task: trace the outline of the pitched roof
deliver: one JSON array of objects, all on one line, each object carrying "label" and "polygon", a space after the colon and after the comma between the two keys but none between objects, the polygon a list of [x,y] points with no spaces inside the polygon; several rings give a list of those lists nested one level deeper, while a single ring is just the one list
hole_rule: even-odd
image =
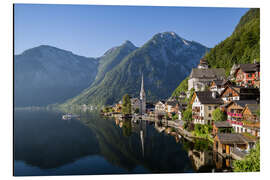
[{"label": "pitched roof", "polygon": [[243,72],[255,72],[260,71],[260,64],[258,63],[254,63],[256,64],[240,64],[239,67]]},{"label": "pitched roof", "polygon": [[195,91],[197,98],[198,96],[199,101],[203,104],[223,104],[223,102],[221,98],[219,97],[215,98],[212,96],[212,92],[213,93],[215,92],[207,91],[197,91],[196,93]]},{"label": "pitched roof", "polygon": [[227,121],[218,121],[214,122],[214,124],[217,128],[228,127],[232,127],[232,125]]},{"label": "pitched roof", "polygon": [[156,104],[160,103],[165,104],[166,101],[164,100],[159,100]]},{"label": "pitched roof", "polygon": [[251,96],[249,95],[253,96],[257,96],[255,97],[259,96],[260,93],[258,88],[254,88],[248,87],[239,86],[228,84],[224,90],[222,91],[221,96],[222,96],[224,92],[225,92],[227,88],[231,88],[234,91],[239,95],[246,96],[246,95]]},{"label": "pitched roof", "polygon": [[236,100],[231,102],[235,103],[240,106],[244,108],[246,104],[253,105],[255,105],[259,103],[255,100]]},{"label": "pitched roof", "polygon": [[203,69],[193,68],[191,74],[190,73],[190,78],[216,78],[220,79],[225,78],[225,69],[223,68],[219,68]]},{"label": "pitched roof", "polygon": [[244,144],[249,142],[253,142],[255,141],[246,137],[241,134],[235,133],[218,133],[217,136],[221,144],[235,144],[233,143],[240,144]]}]

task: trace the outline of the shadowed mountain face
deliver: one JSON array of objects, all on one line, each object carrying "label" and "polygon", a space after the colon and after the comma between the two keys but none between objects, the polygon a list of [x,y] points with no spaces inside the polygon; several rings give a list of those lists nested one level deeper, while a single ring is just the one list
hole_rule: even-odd
[{"label": "shadowed mountain face", "polygon": [[85,88],[91,85],[96,76],[98,63],[94,58],[88,58],[76,55],[68,51],[49,46],[40,46],[29,50],[28,50],[19,55],[15,55],[14,60],[14,75],[15,97],[15,106],[39,106],[62,102],[73,96],[77,95],[79,93]]},{"label": "shadowed mountain face", "polygon": [[200,59],[209,49],[201,44],[183,39],[173,32],[166,32],[157,34],[140,48],[136,48],[130,41],[125,43],[129,50],[123,51],[128,53],[120,53],[113,49],[104,55],[105,57],[111,53],[115,53],[114,57],[118,57],[116,61],[115,58],[102,60],[101,64],[105,64],[107,60],[111,66],[105,66],[111,68],[104,68],[100,64],[99,74],[94,83],[80,94],[68,101],[65,105],[82,104],[80,103],[91,104],[112,104],[120,100],[125,93],[127,93],[133,96],[138,96],[141,82],[141,75],[144,74],[145,89],[148,102],[149,101],[154,101],[158,99],[169,97],[172,92],[183,79],[190,73],[191,69],[197,65]]}]

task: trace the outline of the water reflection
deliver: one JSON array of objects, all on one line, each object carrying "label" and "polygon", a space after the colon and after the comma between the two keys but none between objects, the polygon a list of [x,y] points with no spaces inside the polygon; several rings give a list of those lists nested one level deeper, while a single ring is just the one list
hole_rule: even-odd
[{"label": "water reflection", "polygon": [[158,124],[141,121],[134,123],[129,119],[122,120],[100,117],[98,113],[85,112],[80,114],[80,118],[74,119],[62,120],[62,112],[44,111],[15,111],[14,124],[15,175],[51,175],[84,174],[111,174],[134,173],[172,173],[195,172],[201,172],[204,167],[212,166],[204,171],[212,172],[216,158],[213,154],[211,160],[210,155],[212,151],[208,149],[208,144],[200,141],[193,143],[184,139],[172,129],[168,130],[168,127],[163,127]]}]

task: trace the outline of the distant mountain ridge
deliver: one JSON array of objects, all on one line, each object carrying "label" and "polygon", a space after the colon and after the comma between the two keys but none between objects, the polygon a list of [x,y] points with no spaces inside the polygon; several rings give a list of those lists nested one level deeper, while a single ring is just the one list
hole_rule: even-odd
[{"label": "distant mountain ridge", "polygon": [[76,55],[71,52],[50,46],[42,45],[25,51],[22,54],[14,56],[14,94],[15,106],[42,106],[59,102],[63,102],[69,98],[76,95],[91,84],[96,76],[98,63],[96,59]]},{"label": "distant mountain ridge", "polygon": [[66,102],[62,106],[67,106],[77,104],[112,104],[121,99],[124,94],[128,93],[132,96],[138,96],[140,87],[141,75],[143,74],[145,78],[145,88],[148,101],[154,101],[161,98],[169,97],[171,93],[184,78],[189,74],[190,70],[198,64],[199,59],[210,49],[196,42],[183,39],[173,32],[164,32],[155,35],[141,47],[136,47],[132,42],[127,40],[122,44],[106,51],[101,57],[93,58],[76,55],[69,51],[46,45],[39,46],[25,51],[19,55],[15,55],[14,60],[15,106],[45,106],[49,104],[60,103]]},{"label": "distant mountain ridge", "polygon": [[[200,59],[209,49],[201,44],[183,39],[173,32],[164,32],[155,35],[141,47],[137,48],[128,41],[130,53],[116,53],[118,48],[113,48],[103,55],[106,57],[113,53],[118,54],[114,56],[120,58],[112,58],[108,61],[110,65],[106,70],[100,68],[99,70],[104,78],[96,78],[95,82],[88,88],[84,90],[81,94],[67,101],[63,106],[67,106],[77,104],[96,104],[100,105],[105,104],[112,104],[120,100],[126,92],[132,96],[138,96],[140,87],[141,77],[142,73],[144,76],[146,96],[148,101],[155,101],[161,98],[169,97],[172,92],[183,79],[190,73],[191,69],[197,65]],[[103,67],[102,62],[100,57],[101,66],[99,64],[99,68]],[[119,49],[124,49],[121,45]],[[103,60],[103,64],[107,61]]]}]

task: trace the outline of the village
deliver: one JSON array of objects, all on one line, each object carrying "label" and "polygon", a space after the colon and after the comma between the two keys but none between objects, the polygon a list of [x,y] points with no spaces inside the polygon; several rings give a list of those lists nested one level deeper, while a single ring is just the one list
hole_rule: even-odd
[{"label": "village", "polygon": [[173,96],[166,100],[160,100],[155,103],[146,102],[146,97],[144,89],[143,75],[142,78],[140,98],[134,97],[130,98],[131,113],[123,115],[123,109],[126,103],[121,100],[117,104],[103,108],[102,114],[117,117],[130,117],[135,121],[138,119],[149,121],[160,122],[177,129],[181,132],[184,137],[191,138],[197,137],[207,139],[212,142],[214,151],[225,157],[232,157],[233,159],[240,160],[244,158],[260,139],[260,65],[255,59],[253,64],[236,64],[231,68],[230,73],[226,79],[225,68],[210,68],[206,59],[202,58],[197,68],[193,68],[187,80],[187,90],[179,93],[178,96]]}]

